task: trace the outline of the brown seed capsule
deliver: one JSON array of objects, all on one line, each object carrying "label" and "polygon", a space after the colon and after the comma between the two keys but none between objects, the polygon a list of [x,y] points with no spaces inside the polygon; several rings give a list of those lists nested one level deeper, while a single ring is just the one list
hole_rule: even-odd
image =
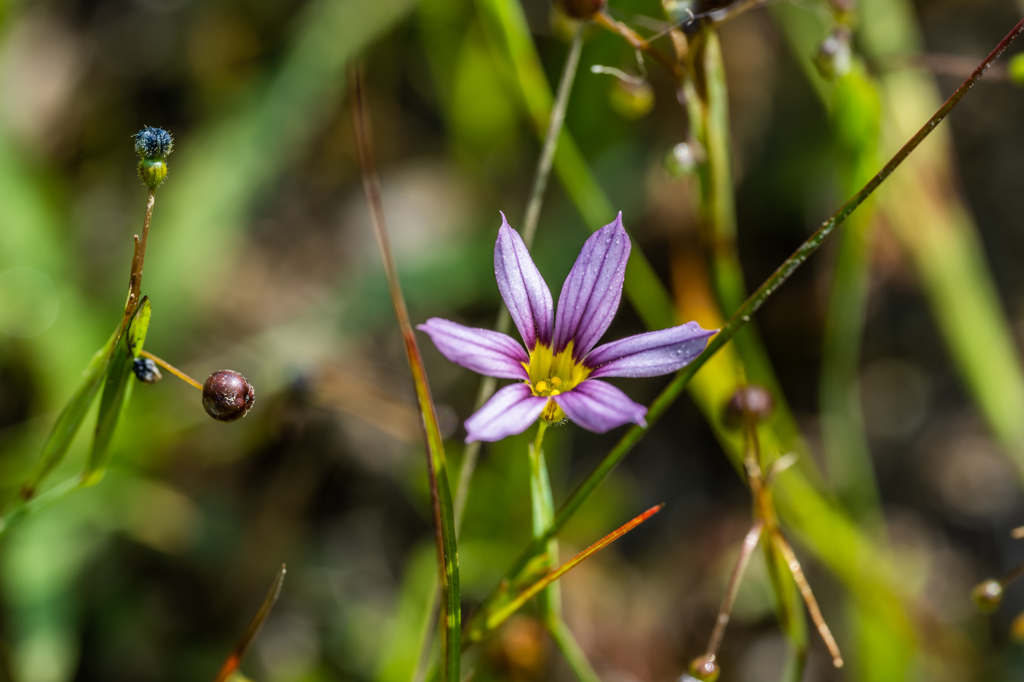
[{"label": "brown seed capsule", "polygon": [[996,610],[1000,605],[1003,593],[1003,588],[999,581],[990,579],[981,583],[974,588],[972,592],[972,598],[979,611],[983,613],[990,613]]},{"label": "brown seed capsule", "polygon": [[607,0],[554,0],[554,4],[563,12],[570,17],[577,19],[589,19],[595,14],[603,9]]},{"label": "brown seed capsule", "polygon": [[203,405],[208,414],[217,421],[232,422],[244,417],[254,404],[255,396],[254,389],[242,375],[232,370],[220,370],[210,375],[203,386]]},{"label": "brown seed capsule", "polygon": [[723,417],[723,421],[727,427],[734,429],[742,428],[746,421],[746,413],[751,413],[756,422],[765,421],[772,413],[775,406],[771,392],[767,388],[757,385],[747,385],[737,389],[726,405]]},{"label": "brown seed capsule", "polygon": [[715,682],[718,678],[720,674],[720,669],[713,654],[707,654],[694,659],[691,663],[689,669],[690,676],[701,682]]}]

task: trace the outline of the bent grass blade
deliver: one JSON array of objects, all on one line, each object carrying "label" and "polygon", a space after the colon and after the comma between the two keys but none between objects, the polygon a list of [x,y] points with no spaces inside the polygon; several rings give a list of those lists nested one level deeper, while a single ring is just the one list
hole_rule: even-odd
[{"label": "bent grass blade", "polygon": [[354,128],[365,193],[397,320],[403,336],[420,412],[427,459],[428,479],[430,487],[440,574],[445,591],[443,627],[442,665],[445,681],[460,682],[461,636],[461,603],[454,512],[443,442],[435,409],[417,341],[411,323],[393,257],[384,217],[380,186],[373,155],[371,122],[365,95],[365,85],[360,67],[356,65],[350,70],[351,102]]},{"label": "bent grass blade", "polygon": [[92,448],[82,479],[82,485],[93,485],[102,479],[109,461],[111,447],[118,425],[128,406],[134,385],[132,364],[142,351],[152,314],[151,302],[144,296],[131,318],[125,338],[126,346],[124,353],[114,352],[106,373]]},{"label": "bent grass blade", "polygon": [[483,611],[472,620],[467,637],[467,643],[477,642],[488,632],[493,631],[531,599],[574,568],[647,520],[663,508],[663,503],[649,509],[587,548],[558,568],[550,572],[518,594],[508,602],[488,613]]},{"label": "bent grass blade", "polygon": [[238,668],[243,657],[269,615],[279,597],[286,573],[286,566],[282,565],[269,590],[261,606],[237,642],[218,673],[215,682],[226,682]]}]

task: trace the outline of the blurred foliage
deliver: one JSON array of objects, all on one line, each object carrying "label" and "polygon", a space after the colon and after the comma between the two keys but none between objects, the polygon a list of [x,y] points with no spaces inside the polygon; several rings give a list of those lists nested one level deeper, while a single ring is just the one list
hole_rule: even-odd
[{"label": "blurred foliage", "polygon": [[[103,481],[26,518],[0,545],[0,674],[22,682],[212,679],[283,562],[290,568],[281,599],[241,669],[253,680],[410,679],[419,659],[434,564],[429,497],[413,393],[360,187],[345,91],[345,64],[364,54],[391,237],[414,323],[435,314],[487,327],[498,304],[491,257],[499,209],[518,227],[567,44],[546,0],[131,0],[0,4],[0,495],[15,496],[93,354],[120,319],[132,250],[146,204],[129,136],[147,124],[176,134],[168,181],[158,191],[144,285],[153,309],[145,347],[198,378],[228,366],[251,378],[260,400],[245,421],[225,426],[205,417],[196,390],[174,379],[136,388],[109,451],[111,465]],[[791,410],[761,432],[778,454],[797,448],[804,461],[779,480],[779,510],[847,659],[850,679],[1017,679],[1024,662],[1010,622],[1024,606],[1024,590],[1007,588],[1003,608],[988,620],[971,609],[970,587],[1024,558],[1008,533],[1024,513],[1020,474],[1024,382],[1019,359],[1024,243],[1018,206],[1024,95],[1007,81],[986,79],[834,243],[780,290],[758,317],[757,353]],[[590,27],[533,254],[549,284],[561,282],[586,236],[621,210],[635,243],[625,304],[608,338],[670,323],[677,313],[716,325],[747,286],[759,282],[923,121],[961,78],[929,74],[918,54],[981,58],[1012,24],[1019,9],[1007,0],[860,0],[852,71],[833,84],[820,78],[813,57],[836,23],[826,2],[772,3],[721,26],[728,181],[735,186],[728,284],[707,245],[697,178],[670,176],[661,159],[694,128],[670,78],[651,61],[643,93],[591,65],[641,75],[633,50],[607,32]],[[690,399],[675,404],[559,534],[564,559],[657,502],[666,510],[563,579],[565,619],[602,678],[675,679],[707,641],[732,559],[750,521],[748,494],[722,450],[738,452],[718,423],[722,402],[755,362],[739,342],[698,373]],[[459,551],[465,609],[470,614],[532,538],[526,438],[485,447],[470,496]],[[766,564],[756,558],[721,651],[722,680],[779,680],[785,653]],[[465,658],[479,679],[570,679],[530,606]],[[556,507],[615,442],[570,426],[548,432],[545,449]],[[454,469],[477,381],[422,344]],[[613,16],[650,35],[663,11],[657,0],[610,0]],[[71,480],[87,463],[95,409],[52,480]],[[814,636],[805,679],[837,679]],[[624,384],[633,398],[649,403],[665,379]]]}]

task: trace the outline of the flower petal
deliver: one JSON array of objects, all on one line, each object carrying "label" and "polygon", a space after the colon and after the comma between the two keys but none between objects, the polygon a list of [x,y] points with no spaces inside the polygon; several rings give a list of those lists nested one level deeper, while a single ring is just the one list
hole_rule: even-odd
[{"label": "flower petal", "polygon": [[616,427],[630,422],[646,426],[644,418],[647,412],[647,408],[634,402],[619,389],[603,381],[588,379],[567,392],[553,397],[571,421],[592,432],[603,433]]},{"label": "flower petal", "polygon": [[708,341],[718,330],[705,330],[695,321],[684,325],[637,335],[603,345],[595,349],[585,358],[584,364],[595,369],[589,377],[652,377],[675,372],[688,364],[704,350]]},{"label": "flower petal", "polygon": [[625,269],[630,252],[630,241],[623,226],[620,213],[614,222],[602,228],[588,239],[563,286],[559,297],[554,335],[554,349],[557,354],[570,343],[574,341],[573,356],[577,360],[586,356],[607,330],[619,306],[623,286]]},{"label": "flower petal", "polygon": [[467,432],[466,442],[483,441],[492,442],[523,432],[539,419],[548,399],[542,397],[534,396],[529,386],[524,383],[517,383],[502,388],[479,410],[466,420],[465,425]]},{"label": "flower petal", "polygon": [[511,228],[502,213],[502,225],[499,231],[494,253],[495,275],[500,293],[528,349],[532,351],[538,341],[543,344],[550,345],[553,323],[553,303],[550,291],[533,261],[520,235]]},{"label": "flower petal", "polygon": [[431,318],[417,328],[428,334],[436,347],[449,360],[466,368],[483,375],[497,378],[528,379],[528,375],[522,363],[527,363],[529,358],[522,346],[511,337],[495,331],[468,327],[442,318]]}]

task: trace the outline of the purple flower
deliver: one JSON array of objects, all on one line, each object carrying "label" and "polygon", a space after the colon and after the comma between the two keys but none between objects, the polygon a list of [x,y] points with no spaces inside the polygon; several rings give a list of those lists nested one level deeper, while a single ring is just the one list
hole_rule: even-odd
[{"label": "purple flower", "polygon": [[508,335],[490,330],[471,328],[436,317],[417,327],[428,334],[441,353],[451,361],[483,375],[518,380],[500,390],[465,422],[468,441],[497,441],[526,430],[539,419],[554,423],[569,419],[590,431],[601,433],[630,422],[645,425],[646,408],[630,400],[621,390],[598,378],[661,376],[681,369],[700,354],[715,331],[702,329],[696,322],[638,335],[594,348],[611,323],[619,305],[631,246],[620,216],[588,238],[561,291],[556,314],[550,292],[519,234],[509,226],[503,214],[495,250],[495,272],[499,290],[525,343],[526,349]]}]

